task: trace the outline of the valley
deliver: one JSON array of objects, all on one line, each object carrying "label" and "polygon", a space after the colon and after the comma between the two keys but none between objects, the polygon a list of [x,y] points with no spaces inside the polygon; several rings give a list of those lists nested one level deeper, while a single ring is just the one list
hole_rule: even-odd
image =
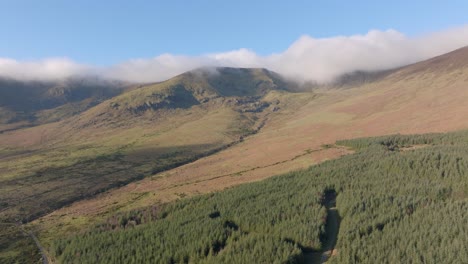
[{"label": "valley", "polygon": [[[219,263],[231,259],[246,247],[253,247],[239,262],[257,259],[294,263],[303,261],[309,252],[321,256],[323,251],[331,250],[329,263],[357,263],[364,259],[378,262],[384,259],[402,260],[414,253],[401,248],[387,256],[382,248],[399,239],[395,236],[408,229],[418,237],[423,231],[414,229],[409,222],[431,216],[430,224],[445,224],[443,217],[433,217],[433,210],[440,210],[453,217],[454,222],[463,223],[466,197],[464,168],[466,132],[417,136],[415,134],[444,133],[468,128],[466,102],[468,98],[468,47],[436,58],[372,76],[364,82],[343,79],[350,87],[303,87],[265,69],[218,68],[216,72],[201,69],[183,74],[161,83],[134,86],[71,113],[56,108],[55,118],[36,119],[24,128],[19,128],[27,121],[3,122],[0,137],[0,218],[3,223],[22,223],[37,236],[53,261],[68,263],[113,263],[115,256],[122,263],[131,261],[131,255],[141,261],[155,260],[172,262]],[[12,226],[3,232],[14,241],[1,241],[0,258],[10,261],[20,255],[29,260],[40,257],[33,243]],[[127,240],[149,239],[156,246],[160,245],[143,234],[157,234],[170,241],[171,249],[158,256],[147,253],[156,250],[135,242],[130,250],[141,253],[133,255],[122,249],[120,255],[111,252],[91,253],[114,240],[118,249]],[[326,242],[323,236],[339,229],[331,227],[324,218],[341,219],[337,243]],[[176,247],[182,242],[163,230],[175,231],[187,223],[187,249]],[[137,226],[104,227],[98,232],[99,226],[117,216]],[[461,228],[450,235],[459,239],[450,245],[460,250],[467,230]],[[434,252],[430,259],[464,260],[464,254],[446,256],[441,252]],[[336,207],[322,201],[330,189],[336,190]],[[253,245],[261,245],[269,250],[272,245],[280,250],[260,255]],[[399,152],[385,147],[381,142],[393,144],[396,149],[409,149]],[[433,248],[433,244],[421,243],[417,246],[426,251]],[[449,172],[437,165],[440,159],[446,160]],[[155,208],[156,213],[143,220],[148,208]],[[392,193],[385,194],[381,183],[391,187]],[[208,217],[216,207],[220,217]],[[436,238],[444,239],[444,233],[433,231]],[[359,139],[393,134],[401,135],[370,139]],[[388,240],[383,244],[377,242],[382,236]],[[196,238],[203,238],[203,244],[195,244]],[[439,183],[434,187],[428,183],[437,179]],[[272,222],[259,221],[259,216]],[[385,205],[389,212],[380,210]],[[355,240],[359,248],[351,244]]]}]

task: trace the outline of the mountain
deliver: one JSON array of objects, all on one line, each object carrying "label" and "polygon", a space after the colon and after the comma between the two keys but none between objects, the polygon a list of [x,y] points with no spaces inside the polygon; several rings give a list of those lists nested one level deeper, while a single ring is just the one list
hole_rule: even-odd
[{"label": "mountain", "polygon": [[86,113],[84,120],[88,124],[104,125],[108,122],[127,124],[132,123],[129,119],[144,117],[160,118],[179,110],[186,110],[196,106],[206,109],[227,106],[232,108],[239,112],[260,112],[271,104],[261,100],[265,95],[272,91],[287,91],[289,87],[294,87],[276,73],[263,69],[215,68],[202,68],[182,74],[164,82],[144,86],[116,97]]},{"label": "mountain", "polygon": [[[392,70],[374,73],[357,72],[344,76],[332,85],[309,91],[265,69],[207,68],[184,73],[164,82],[134,86],[129,89],[100,97],[90,93],[78,98],[101,98],[81,111],[44,122],[36,126],[8,131],[0,134],[0,218],[3,222],[34,221],[30,226],[39,231],[41,241],[51,241],[92,225],[106,217],[114,217],[116,213],[152,205],[157,205],[197,194],[217,191],[243,183],[255,181],[351,153],[347,148],[333,145],[338,140],[401,133],[442,132],[468,128],[466,101],[468,100],[468,47],[453,52],[422,62]],[[26,100],[15,99],[21,107],[3,103],[4,115],[19,115],[23,110],[37,118],[49,108],[58,109],[76,101],[42,87],[46,99],[31,109],[25,110]],[[0,240],[3,249],[11,242]]]}]

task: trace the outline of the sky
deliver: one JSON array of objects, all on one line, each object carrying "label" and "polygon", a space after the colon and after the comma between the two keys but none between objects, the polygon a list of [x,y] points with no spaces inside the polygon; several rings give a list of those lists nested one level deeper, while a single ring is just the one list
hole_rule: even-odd
[{"label": "sky", "polygon": [[371,70],[399,66],[437,55],[468,44],[468,19],[466,15],[468,1],[358,1],[317,0],[313,1],[282,1],[238,0],[234,1],[184,0],[156,1],[86,0],[0,0],[0,76],[22,79],[60,78],[79,73],[94,74],[133,81],[159,81],[195,67],[208,66],[266,67],[292,77],[321,81],[327,81],[347,71],[360,70]]}]

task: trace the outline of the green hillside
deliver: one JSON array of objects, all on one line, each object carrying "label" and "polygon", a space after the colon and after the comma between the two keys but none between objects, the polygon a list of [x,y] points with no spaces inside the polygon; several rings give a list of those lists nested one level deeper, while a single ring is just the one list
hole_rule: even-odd
[{"label": "green hillside", "polygon": [[[336,247],[337,254],[330,257],[329,262],[335,263],[467,263],[468,257],[465,247],[468,243],[468,179],[466,175],[468,168],[468,132],[407,136],[391,136],[337,142],[357,149],[356,153],[303,170],[272,178],[261,182],[243,185],[221,192],[184,200],[158,207],[148,208],[117,215],[83,234],[56,241],[50,251],[60,263],[290,263],[301,263],[311,255],[320,253],[326,249],[327,240],[334,240],[327,225],[331,219],[330,208],[326,206],[326,200],[335,198],[330,193],[336,193],[336,204],[339,229]],[[326,259],[332,253],[324,253]]]}]

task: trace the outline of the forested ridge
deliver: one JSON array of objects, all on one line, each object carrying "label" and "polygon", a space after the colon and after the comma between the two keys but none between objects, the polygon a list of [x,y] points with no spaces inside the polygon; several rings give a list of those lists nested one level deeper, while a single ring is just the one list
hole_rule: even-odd
[{"label": "forested ridge", "polygon": [[242,185],[220,192],[182,200],[161,206],[147,208],[117,215],[83,233],[56,241],[49,250],[58,262],[67,263],[302,263],[306,252],[321,251],[326,239],[325,228],[327,213],[324,203],[325,194],[332,189],[337,193],[336,204],[341,220],[336,248],[338,253],[328,260],[332,263],[468,263],[468,174],[468,131],[447,134],[399,135],[342,141],[336,144],[352,147],[357,153],[302,170],[271,178],[260,182]]}]

